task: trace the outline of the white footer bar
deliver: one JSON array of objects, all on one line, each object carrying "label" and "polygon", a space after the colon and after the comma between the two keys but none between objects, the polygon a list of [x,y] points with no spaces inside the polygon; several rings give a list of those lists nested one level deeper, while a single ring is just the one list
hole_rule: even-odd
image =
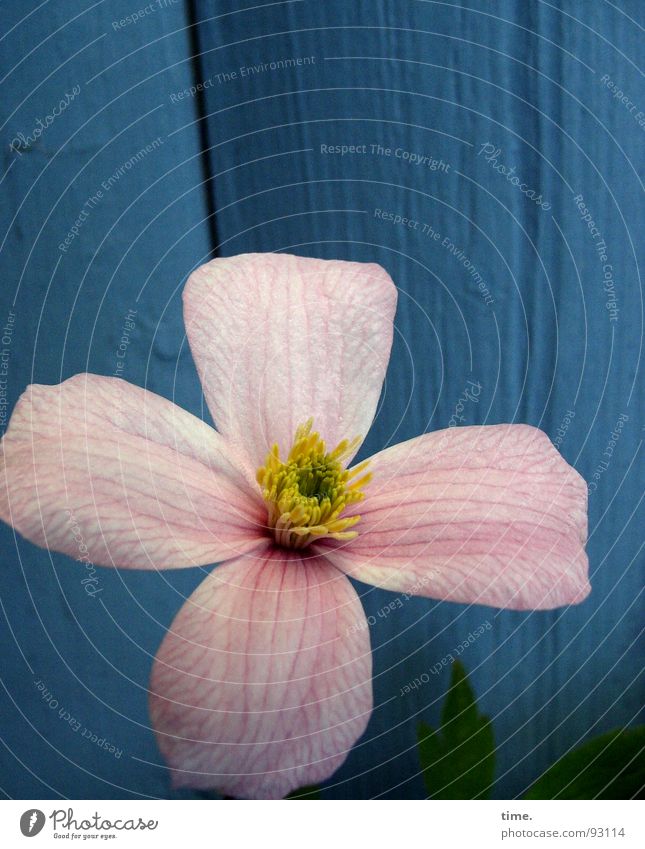
[{"label": "white footer bar", "polygon": [[328,849],[414,846],[423,849],[439,849],[456,845],[486,849],[490,847],[544,846],[581,847],[596,846],[645,847],[645,819],[641,801],[564,801],[542,802],[454,801],[347,801],[295,800],[291,803],[259,801],[83,801],[13,800],[0,802],[0,832],[2,848],[82,845],[126,847],[207,847],[211,849],[269,845],[285,849]]}]

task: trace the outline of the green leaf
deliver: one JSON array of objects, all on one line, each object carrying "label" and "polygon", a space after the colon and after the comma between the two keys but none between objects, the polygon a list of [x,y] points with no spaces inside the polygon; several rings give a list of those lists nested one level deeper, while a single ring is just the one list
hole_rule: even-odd
[{"label": "green leaf", "polygon": [[321,792],[319,786],[309,786],[307,787],[299,788],[298,790],[294,791],[284,798],[291,800],[298,799],[321,799]]},{"label": "green leaf", "polygon": [[641,795],[645,786],[645,725],[632,728],[614,730],[593,739],[565,755],[544,773],[529,789],[524,799],[630,799]]},{"label": "green leaf", "polygon": [[494,755],[495,749],[492,725],[488,718],[479,713],[474,695],[462,663],[456,660],[452,667],[451,684],[442,710],[440,731],[436,731],[425,723],[420,723],[418,728],[419,754],[428,796],[435,799],[481,799],[489,797],[494,778]]}]

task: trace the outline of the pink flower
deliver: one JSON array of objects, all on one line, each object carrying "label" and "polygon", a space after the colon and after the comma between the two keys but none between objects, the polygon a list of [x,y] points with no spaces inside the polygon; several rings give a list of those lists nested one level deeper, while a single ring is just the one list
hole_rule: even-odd
[{"label": "pink flower", "polygon": [[0,516],[33,543],[102,565],[155,570],[225,563],[207,576],[179,611],[156,656],[150,684],[150,715],[175,785],[217,789],[231,796],[273,798],[327,778],[340,766],[368,723],[372,707],[370,632],[356,592],[346,576],[399,593],[523,610],[551,608],[582,601],[589,592],[586,554],[586,485],[539,430],[522,424],[454,428],[423,435],[380,452],[355,469],[349,465],[373,419],[390,354],[397,289],[380,266],[261,253],[212,261],[192,274],[184,291],[185,326],[208,405],[219,431],[161,397],[117,379],[81,373],[57,386],[31,385],[18,402],[1,446]]}]

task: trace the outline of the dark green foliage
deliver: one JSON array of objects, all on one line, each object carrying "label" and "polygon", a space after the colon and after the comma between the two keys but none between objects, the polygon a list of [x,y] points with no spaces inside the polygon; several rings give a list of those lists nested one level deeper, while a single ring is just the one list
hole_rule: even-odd
[{"label": "dark green foliage", "polygon": [[419,754],[428,796],[434,799],[481,799],[489,797],[494,777],[495,748],[492,724],[488,718],[479,713],[474,695],[463,666],[459,661],[455,661],[452,668],[451,684],[443,707],[440,730],[436,731],[423,722],[418,726]]},{"label": "dark green foliage", "polygon": [[321,799],[321,794],[319,786],[309,786],[307,787],[299,788],[298,790],[294,791],[285,798],[290,800],[299,799]]},{"label": "dark green foliage", "polygon": [[525,795],[525,799],[623,799],[642,798],[645,785],[645,725],[633,728],[617,730],[604,734],[589,741],[567,754],[546,771],[532,786]]}]

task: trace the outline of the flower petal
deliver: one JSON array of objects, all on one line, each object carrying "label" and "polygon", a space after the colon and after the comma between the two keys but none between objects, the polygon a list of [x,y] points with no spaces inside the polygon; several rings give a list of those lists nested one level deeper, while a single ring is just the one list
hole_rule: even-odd
[{"label": "flower petal", "polygon": [[212,428],[160,396],[117,379],[80,374],[57,386],[31,385],[19,400],[0,448],[0,516],[33,543],[97,564],[149,569],[201,565],[233,557],[265,544],[265,512],[260,499],[234,465],[234,454]]},{"label": "flower petal", "polygon": [[212,571],[181,608],[157,653],[150,685],[151,717],[162,753],[171,767],[174,786],[216,788],[226,795],[249,798],[280,798],[297,788],[324,780],[340,766],[366,726],[372,709],[371,658],[368,627],[360,602],[348,579],[320,557],[304,560],[295,553],[273,548],[258,558],[245,557]]},{"label": "flower petal", "polygon": [[232,440],[240,440],[254,469],[261,465],[274,442],[287,454],[297,426],[314,417],[314,427],[332,448],[343,439],[366,435],[374,416],[390,353],[397,291],[388,274],[379,265],[314,259],[267,253],[216,259],[196,270],[189,279],[184,292],[184,314],[188,337],[210,411],[220,432]]},{"label": "flower petal", "polygon": [[373,476],[364,501],[347,512],[360,513],[359,536],[346,545],[321,542],[314,549],[356,579],[394,591],[455,601],[516,609],[546,609],[582,601],[589,591],[587,558],[584,549],[587,530],[587,489],[584,480],[559,454],[544,433],[526,424],[453,428],[417,437],[373,456],[370,466]]}]

